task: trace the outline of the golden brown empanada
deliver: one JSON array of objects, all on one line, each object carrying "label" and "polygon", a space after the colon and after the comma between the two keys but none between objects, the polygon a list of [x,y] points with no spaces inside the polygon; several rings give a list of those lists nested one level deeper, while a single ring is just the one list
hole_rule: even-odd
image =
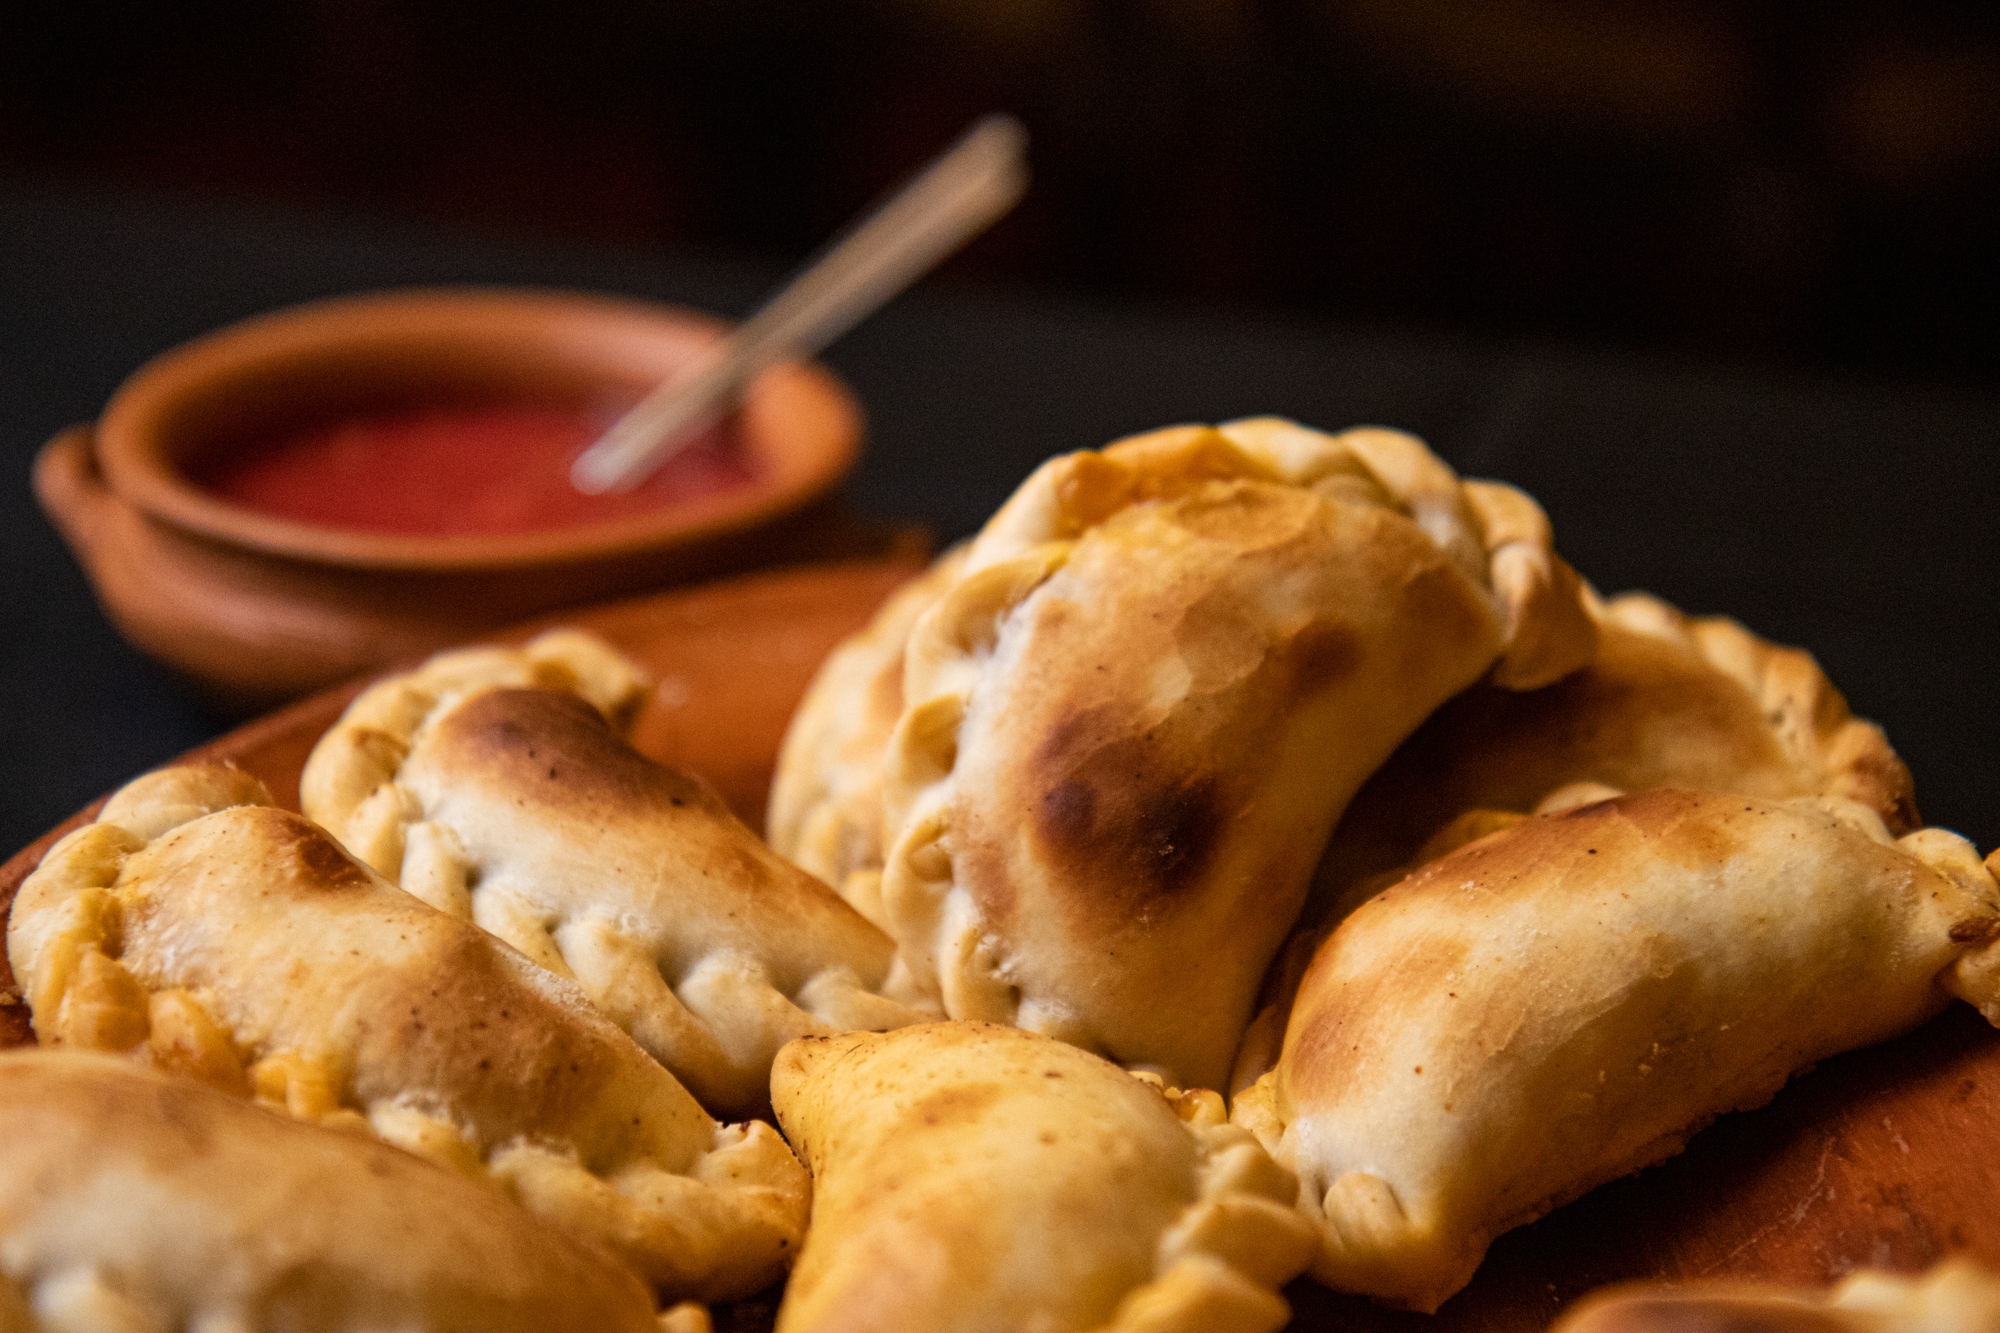
[{"label": "golden brown empanada", "polygon": [[903,707],[902,687],[908,637],[917,620],[958,580],[967,550],[961,545],[943,554],[929,569],[903,586],[884,603],[868,626],[838,646],[821,666],[792,718],[779,752],[768,803],[767,833],[773,849],[841,891],[846,899],[880,925],[880,873],[882,865],[882,788],[884,752]]},{"label": "golden brown empanada", "polygon": [[1485,673],[1518,688],[1546,683],[1589,660],[1595,640],[1575,576],[1550,552],[1548,525],[1529,498],[1497,484],[1463,483],[1413,437],[1374,429],[1331,436],[1273,419],[1167,430],[1052,460],[1033,475],[976,537],[960,579],[918,623],[909,642],[902,713],[886,761],[883,914],[917,985],[936,991],[949,1016],[1005,1022],[1048,1033],[1187,1085],[1221,1085],[1265,966],[1295,918],[1324,835],[1361,782],[1436,705]]},{"label": "golden brown empanada", "polygon": [[1538,690],[1519,692],[1480,683],[1446,703],[1361,787],[1327,843],[1294,939],[1266,979],[1264,1000],[1237,1056],[1231,1090],[1245,1086],[1273,1065],[1300,972],[1319,936],[1360,903],[1407,871],[1525,816],[1623,792],[1667,786],[1736,793],[1769,801],[1823,795],[1855,800],[1875,810],[1898,837],[1919,827],[1910,775],[1877,726],[1857,719],[1808,653],[1769,644],[1727,618],[1690,618],[1646,594],[1630,593],[1593,607],[1600,624],[1599,654],[1589,666]]},{"label": "golden brown empanada", "polygon": [[1438,859],[1356,909],[1322,943],[1300,988],[1277,1068],[1237,1100],[1234,1111],[1300,1179],[1300,1205],[1324,1233],[1312,1273],[1330,1286],[1429,1311],[1468,1281],[1492,1238],[1601,1183],[1669,1156],[1715,1115],[1765,1103],[1794,1072],[1826,1056],[1893,1036],[1925,1020],[1957,993],[2000,1024],[2000,887],[1967,842],[1943,830],[1922,830],[1893,842],[1872,810],[1833,797],[1769,804],[1731,795],[1662,789],[1530,819]]},{"label": "golden brown empanada", "polygon": [[1154,1333],[1276,1329],[1289,1315],[1276,1290],[1302,1269],[1314,1245],[1312,1229],[1288,1204],[1295,1186],[1248,1134],[1226,1122],[1216,1093],[1172,1093],[1066,1044],[1023,1031],[978,1023],[945,1023],[891,1032],[802,1039],[783,1049],[773,1072],[773,1100],[781,1123],[814,1173],[813,1225],[778,1314],[779,1333],[837,1329],[1073,1333],[1096,1329]]},{"label": "golden brown empanada", "polygon": [[1592,1293],[1564,1314],[1551,1333],[1995,1333],[2000,1330],[2000,1279],[1962,1257],[1936,1265],[1925,1274],[1910,1276],[1869,1269],[1855,1270],[1828,1291],[1820,1292],[1741,1282],[1696,1282],[1683,1285],[1627,1284]]},{"label": "golden brown empanada", "polygon": [[[365,847],[375,869],[436,908],[476,922],[551,970],[574,979],[589,997],[714,1111],[734,1117],[754,1116],[767,1106],[770,1061],[783,1043],[801,1035],[893,1027],[937,1016],[882,997],[895,955],[892,942],[823,883],[772,853],[705,782],[636,753],[584,700],[563,690],[500,688],[431,691],[425,671],[376,685],[319,743],[305,767],[304,807],[359,854]],[[432,699],[427,708],[404,703],[405,692]]]},{"label": "golden brown empanada", "polygon": [[1314,897],[1334,901],[1371,876],[1411,866],[1426,841],[1471,810],[1529,813],[1565,785],[1591,782],[1626,792],[1672,786],[1745,795],[1769,801],[1825,795],[1857,801],[1875,810],[1898,837],[1919,827],[1910,774],[1877,726],[1854,718],[1845,701],[1807,652],[1771,645],[1725,617],[1689,618],[1656,598],[1634,592],[1599,606],[1600,647],[1592,664],[1542,689],[1522,693],[1479,684],[1441,707],[1356,795],[1316,870]]},{"label": "golden brown empanada", "polygon": [[368,1138],[276,1117],[199,1084],[96,1054],[32,1050],[0,1053],[0,1328],[26,1330],[341,1330],[401,1329],[469,1333],[655,1333],[653,1302],[632,1273],[472,1181]]},{"label": "golden brown empanada", "polygon": [[372,1130],[383,1139],[504,1187],[536,1214],[617,1255],[673,1295],[718,1299],[752,1292],[781,1274],[803,1233],[808,1178],[768,1124],[719,1126],[666,1071],[592,1007],[580,991],[474,926],[421,903],[350,858],[330,835],[300,816],[272,808],[255,780],[222,768],[178,768],[141,778],[114,797],[100,819],[60,841],[23,885],[9,924],[8,950],[42,1044],[129,1053],[314,1122]]}]

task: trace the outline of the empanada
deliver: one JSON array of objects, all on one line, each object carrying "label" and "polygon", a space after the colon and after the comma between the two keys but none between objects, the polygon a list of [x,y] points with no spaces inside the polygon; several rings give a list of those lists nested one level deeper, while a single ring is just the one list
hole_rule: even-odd
[{"label": "empanada", "polygon": [[1244,1087],[1274,1064],[1298,976],[1319,936],[1374,892],[1422,863],[1539,810],[1578,804],[1598,796],[1668,786],[1741,794],[1768,801],[1831,795],[1867,804],[1898,837],[1919,827],[1910,775],[1877,726],[1857,719],[1808,653],[1767,643],[1727,618],[1691,618],[1647,594],[1629,593],[1592,607],[1600,626],[1599,651],[1590,665],[1542,689],[1520,692],[1480,683],[1445,704],[1361,787],[1328,841],[1294,939],[1266,979],[1264,1000],[1239,1052],[1230,1088]]},{"label": "empanada", "polygon": [[844,898],[880,925],[880,873],[883,862],[882,795],[884,752],[903,707],[902,688],[908,638],[916,622],[958,580],[967,549],[959,545],[891,596],[865,628],[842,643],[822,664],[792,718],[779,751],[768,803],[767,832],[772,849],[840,890]]},{"label": "empanada", "polygon": [[470,1180],[367,1138],[272,1115],[194,1082],[97,1054],[28,1050],[0,1054],[0,1329],[37,1330],[339,1331],[427,1330],[433,1333],[655,1333],[652,1301],[634,1274]]},{"label": "empanada", "polygon": [[892,942],[823,883],[772,853],[703,780],[654,762],[628,746],[584,700],[566,690],[469,686],[437,691],[430,668],[374,686],[316,746],[302,780],[303,807],[378,871],[438,909],[475,921],[549,969],[567,977],[713,1110],[733,1118],[756,1115],[767,1105],[770,1062],[780,1045],[800,1035],[893,1027],[936,1015],[882,997],[895,956]]},{"label": "empanada", "polygon": [[1937,1265],[1922,1275],[1909,1276],[1870,1269],[1855,1270],[1825,1293],[1743,1282],[1710,1281],[1682,1285],[1628,1284],[1593,1293],[1564,1314],[1551,1333],[2000,1333],[2000,1278],[1961,1257]]},{"label": "empanada", "polygon": [[22,886],[9,926],[8,949],[42,1044],[127,1053],[310,1120],[356,1128],[503,1186],[538,1215],[620,1256],[665,1292],[718,1299],[752,1292],[780,1275],[802,1236],[808,1178],[768,1124],[719,1126],[669,1074],[592,1007],[581,992],[471,924],[432,909],[350,858],[330,835],[302,817],[267,806],[260,784],[229,768],[181,768],[143,777],[116,794],[98,819],[59,842]]},{"label": "empanada", "polygon": [[889,748],[884,800],[888,847],[882,910],[916,984],[936,992],[947,1014],[1040,1030],[1190,1086],[1221,1086],[1269,959],[1293,922],[1325,835],[1360,782],[1442,701],[1486,673],[1512,687],[1541,685],[1588,661],[1595,639],[1574,574],[1551,554],[1548,524],[1528,497],[1497,484],[1463,483],[1413,437],[1374,429],[1331,436],[1273,419],[1167,430],[1049,461],[1028,480],[976,537],[960,579],[916,625],[909,644],[902,715]]},{"label": "empanada", "polygon": [[1910,774],[1878,727],[1853,717],[1845,701],[1808,653],[1767,643],[1726,617],[1687,617],[1657,598],[1632,592],[1599,605],[1600,647],[1592,664],[1542,689],[1522,693],[1479,684],[1441,707],[1357,793],[1316,870],[1314,897],[1334,900],[1376,874],[1409,867],[1425,843],[1455,819],[1475,810],[1528,814],[1565,785],[1590,782],[1627,792],[1672,785],[1778,801],[1803,796],[1835,796],[1868,805],[1898,837],[1919,827]]},{"label": "empanada", "polygon": [[1324,1233],[1312,1273],[1330,1286],[1429,1311],[1468,1281],[1494,1236],[1602,1183],[1667,1157],[1716,1115],[1765,1103],[1791,1075],[1821,1058],[1911,1029],[1959,994],[2000,1025],[2000,886],[1963,838],[1930,828],[1893,841],[1872,810],[1833,797],[1769,804],[1731,795],[1662,789],[1530,819],[1432,862],[1355,910],[1322,943],[1300,988],[1276,1069],[1238,1099],[1233,1110],[1300,1179],[1300,1205]]},{"label": "empanada", "polygon": [[1228,1124],[1214,1092],[1172,1093],[1066,1044],[1019,1030],[977,1023],[944,1023],[892,1032],[803,1039],[784,1048],[773,1070],[773,1100],[781,1123],[815,1176],[812,1227],[778,1314],[778,1333],[826,1330],[945,1333],[1079,1333],[1083,1330],[1222,1333],[1276,1329],[1289,1314],[1276,1290],[1302,1269],[1313,1247],[1312,1228],[1288,1205],[1294,1185],[1247,1133]]}]

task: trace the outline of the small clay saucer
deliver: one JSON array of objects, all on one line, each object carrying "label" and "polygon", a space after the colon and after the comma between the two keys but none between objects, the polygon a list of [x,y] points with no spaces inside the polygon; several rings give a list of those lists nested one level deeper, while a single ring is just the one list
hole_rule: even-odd
[{"label": "small clay saucer", "polygon": [[99,422],[59,434],[36,459],[35,494],[82,562],[109,617],[133,643],[182,672],[218,703],[247,714],[383,663],[418,655],[544,611],[754,567],[857,552],[872,539],[839,514],[829,494],[858,457],[862,417],[849,392],[818,365],[774,367],[751,386],[733,424],[749,481],[637,514],[553,530],[470,535],[404,534],[312,525],[232,503],[190,478],[218,457],[301,427],[394,407],[487,400],[632,402],[724,332],[723,322],[692,311],[594,295],[517,290],[437,288],[339,298],[259,316],[187,343],[144,365],[115,392]]}]

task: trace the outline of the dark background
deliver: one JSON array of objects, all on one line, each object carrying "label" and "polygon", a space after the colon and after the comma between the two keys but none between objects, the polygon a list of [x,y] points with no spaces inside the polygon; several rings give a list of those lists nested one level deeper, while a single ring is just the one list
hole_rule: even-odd
[{"label": "dark background", "polygon": [[0,465],[0,846],[10,852],[92,798],[229,725],[116,637],[25,485],[31,455],[154,353],[235,318],[324,294],[409,283],[498,282],[593,288],[741,313],[843,222],[989,109],[1016,111],[1032,133],[1035,183],[1024,205],[927,283],[828,352],[869,410],[869,447],[847,490],[860,509],[966,533],[1044,456],[1164,424],[1275,410],[1327,428],[1374,420],[1418,431],[1461,471],[1516,481],[1548,508],[1566,554],[1607,592],[1636,586],[1813,650],[1861,714],[1880,720],[1914,769],[1929,818],[2000,845],[1994,502],[2000,484],[2000,22],[1973,5],[1592,0],[688,0],[575,0],[561,7],[446,0],[13,0],[0,6]]},{"label": "dark background", "polygon": [[0,19],[0,172],[32,180],[113,182],[256,202],[352,209],[559,238],[702,246],[792,262],[983,111],[1015,110],[1034,134],[1035,187],[1027,205],[956,263],[957,276],[1115,296],[1583,339],[1751,365],[1898,371],[1988,381],[2000,367],[1995,238],[2000,236],[2000,26],[1982,4],[1873,0],[890,0],[573,0],[562,5],[473,0],[11,0]]}]

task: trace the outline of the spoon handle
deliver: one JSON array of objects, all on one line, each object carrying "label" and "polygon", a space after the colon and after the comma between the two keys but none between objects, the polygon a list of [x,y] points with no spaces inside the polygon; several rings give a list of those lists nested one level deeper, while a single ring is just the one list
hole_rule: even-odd
[{"label": "spoon handle", "polygon": [[1013,207],[1026,189],[1025,130],[1014,117],[998,114],[982,118],[950,149],[877,210],[849,230],[724,341],[667,380],[623,416],[573,463],[571,477],[579,491],[594,493],[630,490],[722,413],[750,380],[773,363],[812,355],[897,294]]}]

